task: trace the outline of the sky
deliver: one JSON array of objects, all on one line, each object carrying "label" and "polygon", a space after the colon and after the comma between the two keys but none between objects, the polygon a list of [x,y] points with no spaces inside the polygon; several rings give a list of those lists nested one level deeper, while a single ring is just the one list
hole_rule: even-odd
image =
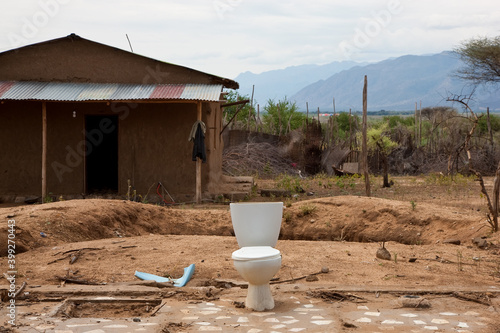
[{"label": "sky", "polygon": [[273,1],[251,0],[142,0],[2,0],[0,15],[0,52],[23,46],[66,36],[74,33],[84,38],[130,51],[129,38],[134,53],[232,79],[246,70],[255,73],[307,64],[320,64],[348,60],[364,62],[373,62],[409,54],[419,55],[437,53],[454,48],[464,41],[479,37],[492,37],[500,35],[500,5],[498,0],[351,0]]}]

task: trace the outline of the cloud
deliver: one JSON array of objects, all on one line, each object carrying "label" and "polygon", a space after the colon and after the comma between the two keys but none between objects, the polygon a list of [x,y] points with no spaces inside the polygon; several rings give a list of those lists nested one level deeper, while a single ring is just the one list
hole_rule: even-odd
[{"label": "cloud", "polygon": [[[407,53],[420,54],[443,51],[451,48],[462,40],[483,35],[494,36],[500,33],[500,11],[496,0],[484,0],[452,2],[441,0],[358,0],[354,2],[335,0],[319,0],[312,2],[293,0],[284,2],[256,0],[193,0],[189,1],[173,0],[151,0],[147,1],[115,0],[102,1],[92,0],[24,0],[6,2],[0,15],[0,51],[12,48],[8,36],[21,33],[25,19],[31,19],[41,8],[41,3],[61,1],[59,12],[55,15],[31,37],[26,39],[29,44],[74,33],[96,41],[129,50],[125,34],[129,35],[135,52],[148,56],[224,76],[231,77],[248,70],[256,72],[309,63],[324,63],[348,59],[363,61],[381,60],[385,57],[402,55]],[[348,58],[342,50],[341,45],[351,45],[358,49]],[[355,43],[361,41],[360,32],[369,36],[368,41],[361,47]],[[394,6],[398,7],[397,11],[390,12]]]}]

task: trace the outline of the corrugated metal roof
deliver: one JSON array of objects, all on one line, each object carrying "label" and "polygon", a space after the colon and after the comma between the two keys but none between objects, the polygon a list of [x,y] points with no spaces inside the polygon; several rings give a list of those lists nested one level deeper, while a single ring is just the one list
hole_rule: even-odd
[{"label": "corrugated metal roof", "polygon": [[0,100],[34,100],[57,101],[103,101],[138,100],[186,100],[219,101],[223,85],[219,84],[214,85],[202,84],[123,84],[101,83],[80,83],[46,82],[4,81],[0,81]]}]

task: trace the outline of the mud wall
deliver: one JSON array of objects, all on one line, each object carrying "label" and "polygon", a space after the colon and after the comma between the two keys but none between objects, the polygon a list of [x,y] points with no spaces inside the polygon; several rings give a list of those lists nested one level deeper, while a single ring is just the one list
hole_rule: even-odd
[{"label": "mud wall", "polygon": [[[144,196],[150,190],[152,195],[157,187],[150,188],[153,184],[161,182],[173,196],[177,196],[176,201],[192,200],[195,193],[195,163],[192,159],[193,143],[188,141],[189,134],[197,116],[197,107],[195,103],[145,103],[141,104],[121,103],[47,103],[47,191],[56,196],[81,194],[86,192],[85,182],[85,163],[86,153],[92,144],[85,136],[85,115],[113,115],[118,117],[118,195],[126,195],[129,179],[136,192]],[[0,106],[0,141],[2,145],[0,152],[0,195],[41,196],[42,102],[27,102],[5,101]],[[221,111],[217,103],[203,103],[203,120],[207,125],[206,141],[207,163],[202,163],[202,191],[212,190],[220,178],[222,165],[222,142],[220,137]]]},{"label": "mud wall", "polygon": [[10,195],[18,193],[41,193],[40,181],[41,177],[41,154],[42,118],[41,103],[24,102],[14,103],[6,101],[0,104],[0,141],[1,145],[0,152],[0,194],[6,195]]}]

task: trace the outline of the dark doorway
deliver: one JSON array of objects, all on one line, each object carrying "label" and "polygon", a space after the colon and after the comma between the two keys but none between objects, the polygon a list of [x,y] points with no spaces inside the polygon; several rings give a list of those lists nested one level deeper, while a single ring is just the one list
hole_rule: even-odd
[{"label": "dark doorway", "polygon": [[86,159],[86,191],[88,194],[97,193],[116,193],[118,190],[118,116],[100,116],[88,115],[85,119]]}]

